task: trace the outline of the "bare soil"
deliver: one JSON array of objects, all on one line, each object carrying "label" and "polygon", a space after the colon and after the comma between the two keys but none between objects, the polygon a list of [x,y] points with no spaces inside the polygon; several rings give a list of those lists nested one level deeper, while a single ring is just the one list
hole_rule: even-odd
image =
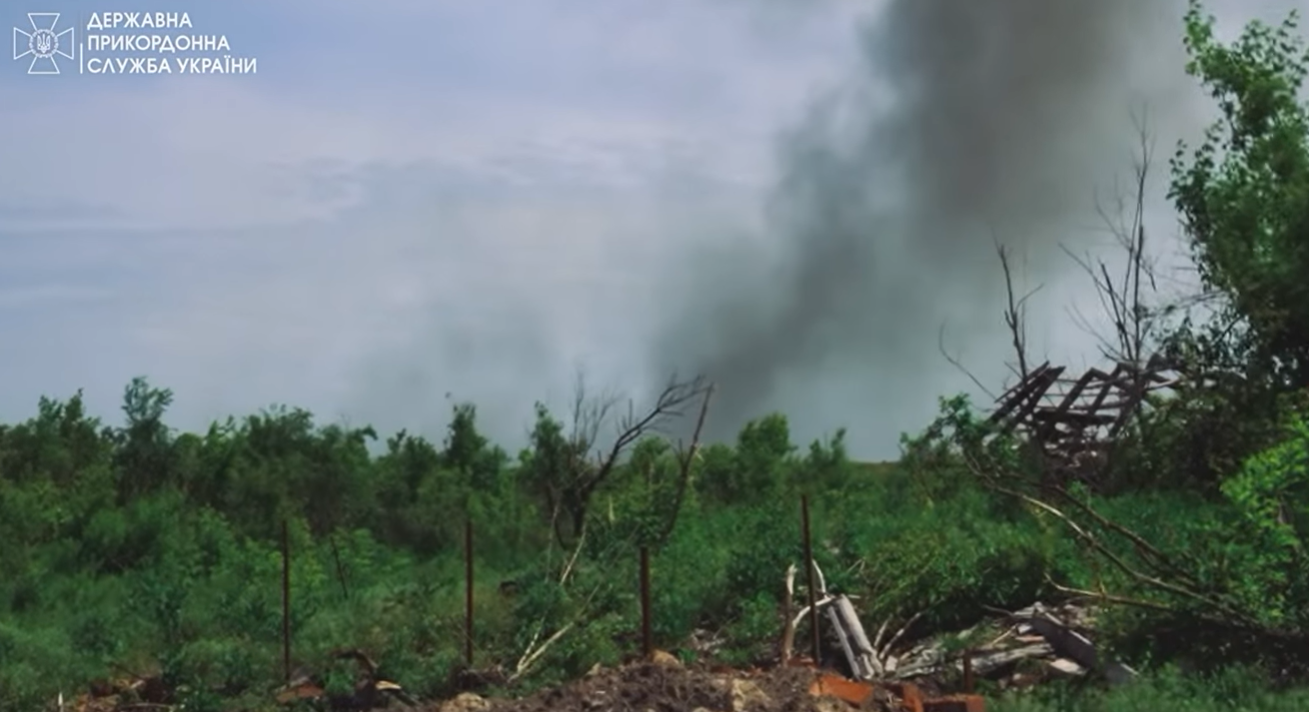
[{"label": "bare soil", "polygon": [[834,697],[811,694],[811,687],[819,675],[813,669],[789,667],[753,672],[700,669],[648,662],[641,662],[619,668],[601,670],[571,683],[539,692],[523,699],[483,699],[474,695],[464,695],[440,704],[425,707],[423,712],[607,712],[611,711],[654,712],[835,712],[846,710],[888,710],[890,700],[881,695],[857,707]]}]

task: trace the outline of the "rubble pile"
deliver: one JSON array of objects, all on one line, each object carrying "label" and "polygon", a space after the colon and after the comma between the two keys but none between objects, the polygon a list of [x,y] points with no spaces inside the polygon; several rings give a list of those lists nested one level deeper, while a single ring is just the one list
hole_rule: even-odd
[{"label": "rubble pile", "polygon": [[1122,684],[1137,674],[1131,668],[1119,662],[1102,660],[1090,636],[1094,619],[1091,609],[1070,605],[1051,607],[1038,603],[1000,619],[988,621],[953,637],[966,640],[986,639],[985,643],[958,653],[947,653],[947,647],[937,638],[913,645],[890,665],[899,677],[909,679],[946,674],[962,676],[966,673],[996,681],[1001,689],[1026,687],[1052,677],[1077,677],[1100,673],[1111,684]]},{"label": "rubble pile", "polygon": [[[833,644],[821,667],[809,659],[785,655],[788,662],[765,669],[738,670],[720,666],[685,666],[665,651],[612,669],[596,667],[582,679],[519,699],[488,698],[469,692],[441,702],[420,702],[407,695],[399,685],[379,677],[376,664],[360,651],[340,651],[332,657],[356,661],[359,672],[352,695],[329,695],[320,676],[305,672],[270,696],[284,707],[306,703],[327,710],[409,709],[424,712],[600,712],[607,710],[690,712],[985,712],[984,698],[973,693],[976,681],[989,680],[1002,689],[1023,689],[1053,678],[1098,676],[1116,685],[1136,675],[1128,666],[1103,658],[1092,641],[1094,610],[1071,605],[1048,606],[1037,603],[1025,609],[993,618],[959,633],[916,641],[884,643],[886,625],[869,640],[849,599],[840,595],[824,597],[826,631]],[[59,699],[60,712],[121,712],[147,709],[165,711],[176,709],[157,676],[97,684],[76,699]],[[687,649],[715,649],[722,642],[699,630]]]},{"label": "rubble pile", "polygon": [[853,712],[984,712],[984,703],[979,696],[961,695],[927,699],[913,684],[893,683],[882,685],[853,681],[800,664],[764,670],[699,669],[685,667],[663,656],[661,662],[645,661],[613,669],[596,669],[581,680],[518,700],[489,699],[467,692],[446,702],[422,708],[422,712],[593,712],[620,710],[671,712]]}]

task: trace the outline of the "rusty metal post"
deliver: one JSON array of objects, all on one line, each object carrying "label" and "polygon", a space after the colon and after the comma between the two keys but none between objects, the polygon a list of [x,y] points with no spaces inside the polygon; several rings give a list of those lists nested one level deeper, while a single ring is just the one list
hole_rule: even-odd
[{"label": "rusty metal post", "polygon": [[819,614],[817,608],[817,586],[812,547],[808,495],[802,495],[802,530],[804,554],[807,573],[808,593],[808,602],[810,607],[811,639],[813,660],[815,665],[819,665],[821,648],[820,641]]},{"label": "rusty metal post", "polygon": [[653,641],[652,636],[650,588],[649,553],[647,547],[643,546],[640,549],[640,591],[642,647],[642,653],[647,660],[653,656]]},{"label": "rusty metal post", "polygon": [[465,522],[465,573],[466,577],[465,626],[465,660],[467,667],[471,670],[473,666],[474,649],[473,642],[474,612],[473,545],[473,526],[470,518]]},{"label": "rusty metal post", "polygon": [[282,568],[282,618],[283,658],[285,682],[290,685],[291,679],[291,644],[290,621],[290,566],[288,521],[283,518],[281,530]]}]

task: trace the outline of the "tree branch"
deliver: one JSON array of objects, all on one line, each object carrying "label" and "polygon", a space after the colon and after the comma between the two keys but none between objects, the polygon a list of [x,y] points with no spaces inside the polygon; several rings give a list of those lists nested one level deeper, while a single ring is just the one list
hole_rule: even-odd
[{"label": "tree branch", "polygon": [[683,452],[679,454],[679,479],[672,509],[659,536],[659,542],[667,541],[675,527],[690,479],[691,469],[699,451],[700,437],[715,389],[715,385],[711,384],[705,390],[701,407],[693,433],[690,446]]}]

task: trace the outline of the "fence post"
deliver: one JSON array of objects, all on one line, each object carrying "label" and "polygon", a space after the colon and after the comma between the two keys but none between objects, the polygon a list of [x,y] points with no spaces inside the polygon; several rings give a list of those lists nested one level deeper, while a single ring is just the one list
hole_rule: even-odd
[{"label": "fence post", "polygon": [[473,537],[473,526],[470,518],[465,521],[464,541],[465,549],[465,574],[466,578],[465,603],[465,659],[467,668],[471,670],[473,666],[474,650],[473,639],[474,617],[474,596]]},{"label": "fence post", "polygon": [[802,531],[804,554],[807,573],[808,593],[808,600],[810,612],[812,654],[815,665],[819,665],[821,648],[820,641],[819,615],[817,607],[818,597],[811,538],[810,520],[808,495],[803,495],[801,504],[802,512]]},{"label": "fence post", "polygon": [[651,613],[649,557],[649,549],[643,545],[640,549],[640,599],[642,622],[642,652],[647,660],[651,659],[653,652]]},{"label": "fence post", "polygon": [[282,569],[282,617],[283,659],[285,682],[289,685],[291,681],[291,644],[290,621],[290,566],[288,520],[283,519],[281,529]]}]

